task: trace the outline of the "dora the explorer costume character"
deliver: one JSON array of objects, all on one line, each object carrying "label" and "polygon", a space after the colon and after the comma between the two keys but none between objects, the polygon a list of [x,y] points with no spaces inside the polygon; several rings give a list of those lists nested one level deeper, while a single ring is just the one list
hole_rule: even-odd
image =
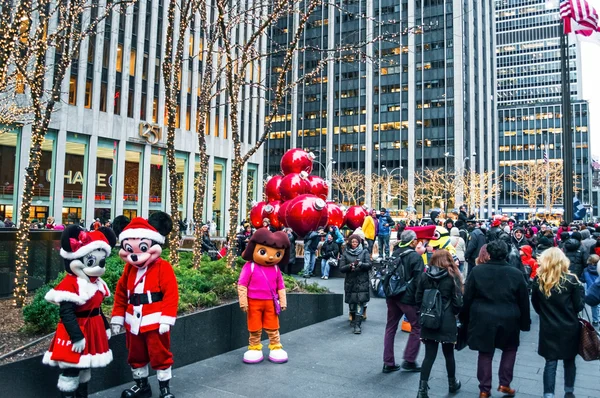
[{"label": "dora the explorer costume character", "polygon": [[286,290],[280,268],[288,263],[290,254],[290,244],[287,234],[281,231],[272,232],[265,228],[261,228],[256,231],[249,241],[241,257],[247,261],[243,267],[238,282],[238,291],[240,307],[246,313],[249,333],[249,344],[248,351],[244,354],[243,361],[250,364],[262,362],[264,358],[262,351],[261,337],[263,328],[269,337],[270,361],[276,363],[284,363],[288,361],[288,355],[281,347],[279,329],[279,313],[287,308]]}]

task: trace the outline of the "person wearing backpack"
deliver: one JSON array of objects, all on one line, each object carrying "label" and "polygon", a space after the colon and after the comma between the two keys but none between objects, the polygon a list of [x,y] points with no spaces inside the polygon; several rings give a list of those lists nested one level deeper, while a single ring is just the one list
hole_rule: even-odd
[{"label": "person wearing backpack", "polygon": [[429,269],[419,277],[415,299],[416,303],[420,308],[421,338],[425,346],[425,356],[422,366],[418,393],[416,398],[428,398],[428,383],[432,367],[435,361],[440,342],[442,346],[442,351],[445,358],[450,393],[456,393],[461,387],[461,383],[456,377],[456,368],[454,356],[454,346],[457,340],[457,325],[456,318],[462,307],[463,284],[460,271],[450,253],[444,250],[437,250],[432,256]]},{"label": "person wearing backpack", "polygon": [[469,273],[465,288],[463,309],[461,313],[461,321],[467,328],[467,342],[470,349],[479,352],[477,368],[477,375],[479,382],[480,398],[487,398],[491,396],[492,378],[492,360],[496,349],[502,350],[502,357],[500,361],[498,391],[509,396],[514,396],[516,392],[509,386],[512,381],[517,350],[520,343],[520,331],[530,331],[530,307],[528,290],[522,272],[507,263],[508,246],[501,238],[487,243],[487,249],[490,259],[487,263],[476,266]]},{"label": "person wearing backpack", "polygon": [[[416,286],[415,282],[422,273],[425,267],[421,254],[424,252],[420,234],[426,233],[431,240],[435,231],[435,225],[425,227],[408,227],[401,235],[400,243],[391,256],[400,259],[404,277],[407,284],[405,291],[397,296],[386,298],[387,310],[387,319],[384,339],[383,368],[382,373],[388,373],[400,370],[411,372],[419,372],[421,369],[416,361],[420,347],[420,325],[418,321],[418,308],[415,300]],[[411,331],[404,352],[404,360],[401,366],[395,363],[394,342],[399,323],[405,314],[411,325]]]}]

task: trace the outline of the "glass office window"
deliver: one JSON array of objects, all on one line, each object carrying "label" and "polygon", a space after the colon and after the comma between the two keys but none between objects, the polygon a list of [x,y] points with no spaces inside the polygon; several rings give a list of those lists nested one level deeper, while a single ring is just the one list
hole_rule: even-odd
[{"label": "glass office window", "polygon": [[87,137],[68,136],[66,145],[64,185],[63,196],[64,203],[70,206],[76,204],[80,206],[84,202],[85,184],[87,171],[86,162],[86,156],[87,144],[83,141],[87,141]]},{"label": "glass office window", "polygon": [[[17,162],[17,151],[18,135],[15,133],[6,133],[4,134],[0,134],[0,203],[5,204],[12,204],[13,202],[15,192],[15,188],[18,184],[15,180],[15,170]],[[0,214],[0,219],[3,219],[2,214]]]},{"label": "glass office window", "polygon": [[137,216],[137,208],[139,201],[138,197],[140,190],[140,177],[141,169],[140,165],[142,156],[140,148],[136,147],[127,148],[126,152],[124,182],[124,210],[135,210]]},{"label": "glass office window", "polygon": [[150,166],[150,209],[155,211],[162,210],[164,193],[163,185],[165,180],[164,176],[165,172],[165,157],[161,150],[156,153],[152,153],[151,157]]},{"label": "glass office window", "polygon": [[114,218],[111,213],[113,193],[114,170],[115,170],[117,151],[117,141],[103,140],[99,140],[98,145],[96,163],[96,175],[95,198],[94,218],[99,218],[103,223]]},{"label": "glass office window", "polygon": [[225,206],[225,188],[227,183],[224,179],[226,166],[226,159],[215,159],[213,175],[212,197],[213,203],[212,212],[213,210],[212,219],[217,223],[217,235],[222,235],[223,233]]}]

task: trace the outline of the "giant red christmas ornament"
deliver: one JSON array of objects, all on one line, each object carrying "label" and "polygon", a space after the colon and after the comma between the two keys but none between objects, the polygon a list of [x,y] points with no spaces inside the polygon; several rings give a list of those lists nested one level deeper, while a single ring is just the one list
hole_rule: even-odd
[{"label": "giant red christmas ornament", "polygon": [[253,227],[256,228],[260,228],[262,225],[262,221],[264,217],[264,207],[268,204],[265,202],[260,201],[255,204],[254,204],[250,212],[250,221]]},{"label": "giant red christmas ornament", "polygon": [[277,201],[281,200],[281,195],[279,190],[282,178],[283,177],[279,175],[274,175],[276,176],[269,177],[265,187],[265,193],[269,202],[273,201]]},{"label": "giant red christmas ornament", "polygon": [[300,195],[308,193],[310,188],[307,178],[308,175],[304,172],[299,173],[295,173],[289,174],[283,177],[280,184],[279,189],[281,195],[281,199],[285,201],[290,200]]},{"label": "giant red christmas ornament", "polygon": [[290,202],[291,201],[284,201],[286,202],[281,202],[281,203],[278,210],[278,219],[281,224],[285,227],[289,227],[288,226],[285,219],[287,208]]},{"label": "giant red christmas ornament", "polygon": [[294,148],[287,151],[282,157],[280,163],[281,170],[284,175],[287,175],[293,173],[297,173],[306,172],[308,175],[312,171],[314,155],[312,153],[308,153],[301,149],[297,148]]},{"label": "giant red christmas ornament", "polygon": [[366,209],[363,206],[357,205],[356,206],[352,206],[347,210],[344,218],[344,222],[347,227],[353,230],[357,228],[362,226],[364,219],[368,213]]},{"label": "giant red christmas ornament", "polygon": [[320,177],[311,174],[308,178],[310,193],[325,200],[327,199],[329,188],[327,182]]},{"label": "giant red christmas ornament", "polygon": [[327,206],[324,200],[313,195],[305,194],[297,197],[290,201],[287,206],[285,218],[286,225],[291,228],[298,236],[303,237],[311,231],[315,231],[319,227],[325,227],[327,224]]},{"label": "giant red christmas ornament", "polygon": [[270,219],[270,225],[277,229],[281,229],[282,225],[279,218],[279,211],[281,203],[280,201],[271,201],[266,205],[264,206],[263,211],[263,215]]},{"label": "giant red christmas ornament", "polygon": [[344,223],[344,216],[343,212],[339,206],[333,202],[327,202],[328,222],[328,226],[335,226],[341,228]]}]

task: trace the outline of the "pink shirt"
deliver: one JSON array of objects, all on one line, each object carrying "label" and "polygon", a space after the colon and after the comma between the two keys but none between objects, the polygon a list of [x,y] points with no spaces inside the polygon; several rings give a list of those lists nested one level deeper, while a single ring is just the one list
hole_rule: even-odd
[{"label": "pink shirt", "polygon": [[268,300],[273,298],[272,292],[273,290],[276,295],[278,290],[286,289],[278,266],[264,266],[254,263],[254,270],[252,271],[251,266],[252,262],[246,262],[242,269],[238,282],[239,285],[246,286],[248,289],[248,297],[254,299]]}]

